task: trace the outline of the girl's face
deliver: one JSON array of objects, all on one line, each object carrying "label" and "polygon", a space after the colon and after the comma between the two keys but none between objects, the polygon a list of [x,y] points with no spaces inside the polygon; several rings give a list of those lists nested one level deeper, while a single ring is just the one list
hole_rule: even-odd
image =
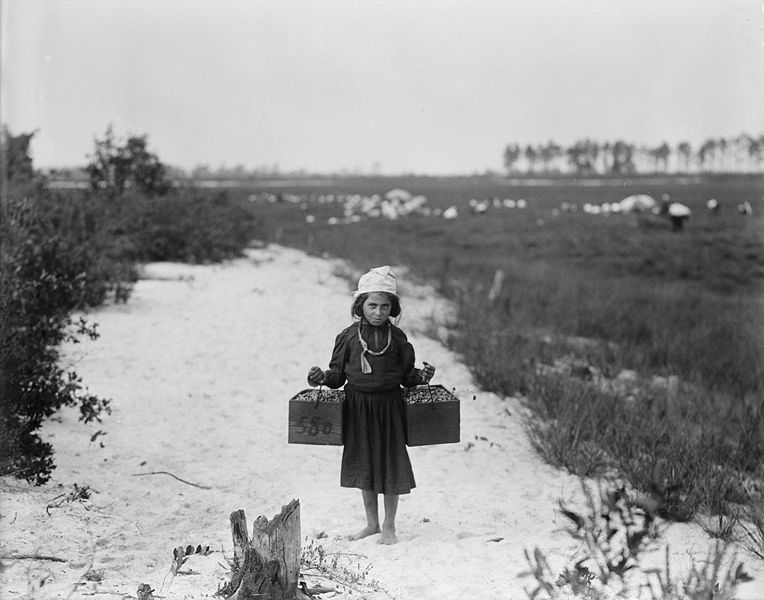
[{"label": "girl's face", "polygon": [[383,325],[389,318],[392,306],[389,298],[386,293],[376,292],[371,292],[362,305],[363,315],[368,322],[375,326]]}]

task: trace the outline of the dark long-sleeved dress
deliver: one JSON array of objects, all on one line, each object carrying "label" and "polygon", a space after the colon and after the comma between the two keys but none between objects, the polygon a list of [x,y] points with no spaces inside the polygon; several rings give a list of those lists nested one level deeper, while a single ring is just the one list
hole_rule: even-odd
[{"label": "dark long-sleeved dress", "polygon": [[[404,332],[394,325],[374,326],[362,319],[360,326],[369,351],[365,355],[372,373],[364,373],[362,366],[363,347],[359,339],[359,323],[355,323],[338,334],[324,383],[330,388],[338,388],[345,384],[345,401],[343,407],[343,434],[344,446],[341,471],[341,487],[352,487],[384,494],[405,494],[415,487],[415,480],[406,447],[405,432],[405,417],[401,386],[409,387],[421,383],[420,372],[414,367],[415,353]],[[375,355],[387,346],[389,327],[390,345],[384,353]]]}]

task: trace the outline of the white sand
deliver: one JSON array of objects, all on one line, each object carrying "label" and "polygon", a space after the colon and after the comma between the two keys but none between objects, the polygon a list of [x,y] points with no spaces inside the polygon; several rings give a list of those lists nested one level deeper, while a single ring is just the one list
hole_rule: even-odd
[{"label": "white sand", "polygon": [[[339,487],[340,447],[287,445],[287,399],[306,386],[306,371],[313,363],[326,367],[336,333],[349,323],[350,286],[337,274],[343,265],[274,245],[222,266],[149,264],[128,305],[107,307],[92,314],[102,338],[67,348],[67,356],[92,393],[113,399],[113,414],[101,423],[82,425],[74,411],[64,411],[44,427],[44,438],[55,446],[57,468],[49,484],[37,488],[7,477],[2,479],[1,554],[41,554],[67,561],[4,560],[0,583],[1,598],[117,597],[135,594],[139,583],[148,583],[158,596],[171,599],[208,597],[230,578],[225,559],[232,556],[229,514],[244,508],[250,523],[259,515],[272,517],[293,498],[300,499],[303,547],[319,543],[353,574],[369,569],[357,593],[326,594],[322,597],[369,597],[419,600],[524,598],[535,582],[516,576],[528,567],[522,550],[542,547],[556,569],[580,554],[579,544],[560,531],[566,521],[555,511],[558,498],[578,498],[578,480],[540,462],[524,436],[520,403],[478,390],[460,359],[426,334],[448,318],[449,306],[424,287],[403,286],[404,316],[400,324],[415,345],[418,367],[424,359],[438,367],[434,382],[454,389],[461,400],[462,443],[409,449],[418,487],[400,500],[397,546],[379,546],[374,537],[351,543],[343,537],[364,524],[360,492]],[[672,526],[669,536],[676,558],[704,557],[709,543],[696,526]],[[182,568],[195,574],[169,576],[173,547],[210,544],[213,554],[191,557]],[[69,502],[46,512],[46,505],[78,483],[98,491],[86,502]],[[746,562],[759,581],[741,588],[743,598],[763,597],[764,573]],[[166,471],[210,489],[191,486],[166,475],[134,476],[151,471]],[[83,580],[87,570],[102,575],[101,582]],[[90,436],[101,429],[106,434],[91,442]],[[309,585],[327,582],[306,576]]]}]

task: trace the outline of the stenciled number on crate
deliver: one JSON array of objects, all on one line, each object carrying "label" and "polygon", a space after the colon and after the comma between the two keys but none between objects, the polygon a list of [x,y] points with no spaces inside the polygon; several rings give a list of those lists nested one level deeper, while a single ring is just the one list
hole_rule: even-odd
[{"label": "stenciled number on crate", "polygon": [[316,416],[311,417],[301,416],[299,420],[297,433],[301,435],[318,436],[320,432],[324,435],[330,435],[333,431],[333,422],[323,420]]}]

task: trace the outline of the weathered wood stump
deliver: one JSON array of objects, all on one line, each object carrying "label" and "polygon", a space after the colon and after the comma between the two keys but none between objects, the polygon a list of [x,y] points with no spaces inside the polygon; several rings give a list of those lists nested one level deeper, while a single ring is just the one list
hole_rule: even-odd
[{"label": "weathered wood stump", "polygon": [[282,512],[269,521],[265,516],[259,516],[254,525],[251,540],[247,532],[247,521],[243,510],[234,511],[230,516],[234,553],[234,571],[228,589],[231,593],[227,596],[227,600],[292,600],[296,597],[300,563],[300,512],[299,501],[295,499],[282,508]]}]

